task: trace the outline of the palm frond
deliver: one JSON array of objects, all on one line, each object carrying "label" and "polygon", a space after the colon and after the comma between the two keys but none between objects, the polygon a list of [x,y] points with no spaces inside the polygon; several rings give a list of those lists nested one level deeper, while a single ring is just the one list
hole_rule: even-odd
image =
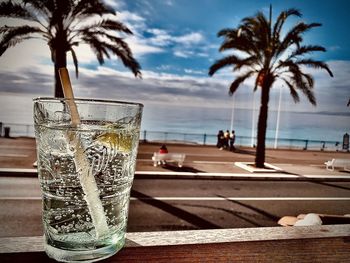
[{"label": "palm frond", "polygon": [[257,56],[253,55],[253,56],[248,57],[244,59],[238,60],[234,68],[234,71],[241,69],[243,67],[253,67],[255,65],[259,65],[260,63],[259,58],[258,60]]},{"label": "palm frond", "polygon": [[314,86],[314,81],[313,77],[309,74],[303,73],[301,73],[303,78],[305,79],[308,84],[308,85],[311,90]]},{"label": "palm frond", "polygon": [[323,24],[317,23],[306,24],[302,22],[300,22],[289,31],[281,42],[281,43],[277,49],[276,52],[275,56],[277,57],[281,54],[288,48],[295,43],[298,47],[302,41],[302,39],[301,35],[311,29],[315,27],[319,27]]},{"label": "palm frond", "polygon": [[100,65],[104,64],[104,56],[109,57],[109,55],[105,46],[96,36],[92,35],[84,35],[82,38],[82,39],[85,43],[89,44],[90,47],[95,54],[98,61]]},{"label": "palm frond", "polygon": [[303,65],[311,67],[318,69],[323,69],[327,71],[331,77],[333,77],[333,73],[332,72],[329,68],[327,64],[321,61],[317,61],[310,59],[302,59],[304,60],[300,60],[296,61],[296,64],[301,65]]},{"label": "palm frond", "polygon": [[313,91],[309,89],[305,89],[307,90],[302,90],[303,92],[306,96],[311,104],[315,106],[317,105],[315,96]]},{"label": "palm frond", "polygon": [[[110,52],[120,58],[125,67],[129,68],[133,73],[137,77],[141,77],[141,70],[140,72],[141,67],[139,63],[135,60],[130,49],[124,47],[128,46],[124,43],[116,44],[116,42],[112,44],[102,41],[95,35],[91,34],[89,35],[85,35],[81,38],[87,43],[88,43],[94,52],[100,64],[104,64],[104,57],[110,58],[109,53]],[[121,41],[121,39],[118,40]]]},{"label": "palm frond", "polygon": [[32,21],[36,21],[36,19],[31,12],[24,7],[24,6],[20,4],[14,3],[10,0],[9,1],[0,3],[0,17],[13,17]]},{"label": "palm frond", "polygon": [[121,46],[126,52],[131,53],[132,53],[132,52],[129,46],[128,45],[122,38],[118,37],[108,34],[103,34],[103,36],[104,36],[108,39],[114,44],[118,46]]},{"label": "palm frond", "polygon": [[283,27],[284,23],[288,17],[293,16],[301,17],[302,15],[299,10],[292,8],[291,8],[280,13],[274,25],[273,30],[273,35],[275,39],[279,39],[280,34]]},{"label": "palm frond", "polygon": [[121,47],[119,46],[120,47],[113,45],[107,45],[109,46],[109,50],[119,58],[120,58],[125,67],[129,68],[133,73],[135,76],[136,77],[141,77],[141,67],[139,63],[135,60],[132,54]]},{"label": "palm frond", "polygon": [[242,35],[244,34],[244,33],[239,37],[226,38],[220,47],[219,50],[221,52],[231,49],[236,49],[246,53],[250,55],[257,54],[258,52],[258,50],[254,44],[254,42],[250,39]]},{"label": "palm frond", "polygon": [[294,87],[287,79],[283,78],[281,78],[288,87],[290,92],[290,94],[292,97],[295,103],[298,103],[300,100],[300,98],[297,92]]},{"label": "palm frond", "polygon": [[262,12],[258,12],[256,16],[257,24],[256,22],[256,27],[260,29],[262,35],[268,38],[269,36],[270,38],[270,24],[268,20]]},{"label": "palm frond", "polygon": [[228,56],[216,61],[210,68],[209,71],[208,75],[211,76],[213,75],[220,69],[227,66],[236,65],[240,59],[235,55],[230,55],[232,56]]},{"label": "palm frond", "polygon": [[238,30],[229,28],[225,28],[225,29],[220,30],[217,34],[218,37],[223,37],[221,36],[230,37],[234,37],[238,35]]},{"label": "palm frond", "polygon": [[99,0],[80,0],[74,7],[73,11],[72,12],[72,16],[77,18],[82,17],[87,17],[93,15],[97,15],[101,16],[107,14],[115,14],[115,10],[111,7],[105,4],[103,1]]},{"label": "palm frond", "polygon": [[258,12],[252,24],[245,24],[245,31],[247,31],[254,43],[256,45],[261,49],[262,53],[264,53],[268,50],[271,36],[270,35],[270,26],[269,22],[266,18],[262,12]]},{"label": "palm frond", "polygon": [[309,45],[305,46],[301,46],[294,51],[289,57],[288,59],[290,59],[298,56],[307,54],[309,53],[319,51],[324,52],[327,50],[324,47],[316,45]]},{"label": "palm frond", "polygon": [[94,24],[84,26],[75,31],[79,33],[80,32],[92,32],[95,30],[102,30],[100,29],[110,30],[118,32],[122,32],[131,35],[133,34],[131,30],[126,26],[123,23],[116,21],[108,19],[103,19],[103,20],[93,23]]},{"label": "palm frond", "polygon": [[289,71],[292,75],[291,79],[293,80],[295,85],[299,88],[301,89],[306,88],[304,84],[302,72],[300,69],[300,67],[296,64],[290,61],[289,66],[288,64]]},{"label": "palm frond", "polygon": [[229,94],[231,95],[235,94],[234,93],[243,82],[248,78],[254,74],[254,72],[252,71],[250,71],[246,73],[245,74],[238,77],[232,82],[229,88]]},{"label": "palm frond", "polygon": [[2,33],[2,37],[0,43],[0,56],[10,47],[14,46],[19,43],[26,39],[33,38],[29,35],[37,33],[43,33],[40,28],[28,26],[10,27],[5,26],[0,28],[0,32]]},{"label": "palm frond", "polygon": [[84,37],[85,35],[85,38],[93,37],[96,41],[105,42],[103,41],[108,40],[114,45],[120,46],[124,49],[129,53],[131,53],[132,52],[128,45],[122,38],[118,37],[115,36],[100,30],[96,31],[91,31],[88,29],[81,31],[81,32]]},{"label": "palm frond", "polygon": [[29,6],[28,5],[32,7],[37,11],[39,11],[44,14],[47,18],[52,15],[52,13],[55,8],[55,1],[53,0],[48,0],[44,1],[40,0],[23,0],[23,4],[24,2],[25,6]]},{"label": "palm frond", "polygon": [[73,48],[71,46],[70,50],[72,57],[75,68],[76,77],[78,78],[79,74],[78,67],[78,60],[75,52]]},{"label": "palm frond", "polygon": [[106,19],[108,20],[103,20],[101,24],[100,23],[100,27],[105,29],[108,30],[119,31],[128,34],[132,35],[133,34],[131,30],[126,26],[122,23],[117,21],[112,21],[114,20]]},{"label": "palm frond", "polygon": [[120,58],[124,65],[124,66],[128,68],[134,73],[135,77],[141,77],[141,67],[139,63],[134,58],[131,53],[128,52],[124,49],[120,47],[117,47],[113,45],[108,48],[119,58]]},{"label": "palm frond", "polygon": [[302,73],[298,65],[294,64],[290,66],[290,72],[292,73],[292,77],[289,79],[293,80],[295,88],[300,89],[308,99],[312,105],[316,105],[316,100],[314,94],[312,90],[313,86],[313,79],[307,74]]}]

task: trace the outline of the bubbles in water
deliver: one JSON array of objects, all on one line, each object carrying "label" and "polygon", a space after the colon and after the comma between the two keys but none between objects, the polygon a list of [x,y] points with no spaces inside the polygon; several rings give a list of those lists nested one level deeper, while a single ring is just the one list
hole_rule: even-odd
[{"label": "bubbles in water", "polygon": [[[84,193],[80,185],[79,174],[75,165],[74,158],[75,148],[70,145],[67,139],[68,128],[54,129],[45,138],[45,148],[42,152],[44,158],[42,159],[40,177],[42,188],[44,192],[44,203],[43,210],[46,229],[52,242],[65,240],[67,244],[79,241],[95,247],[97,243],[96,236],[92,220],[84,198]],[[122,208],[128,201],[128,193],[132,176],[129,167],[136,153],[128,149],[134,145],[135,136],[127,131],[118,131],[107,128],[103,131],[94,129],[83,123],[81,130],[75,131],[70,130],[74,135],[80,137],[86,156],[92,167],[92,171],[98,187],[95,191],[99,193],[107,219],[112,240],[121,230],[125,229],[125,219],[119,219],[127,216],[127,210]]]},{"label": "bubbles in water", "polygon": [[56,111],[54,114],[54,118],[53,116],[54,121],[60,125],[64,124],[66,125],[70,125],[71,121],[71,116],[69,112],[63,111]]}]

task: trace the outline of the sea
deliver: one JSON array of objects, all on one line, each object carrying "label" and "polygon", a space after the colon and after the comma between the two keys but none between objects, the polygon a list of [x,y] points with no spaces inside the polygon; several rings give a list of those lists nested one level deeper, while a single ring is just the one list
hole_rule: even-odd
[{"label": "sea", "polygon": [[[154,104],[145,102],[141,130],[141,139],[156,141],[186,141],[196,143],[215,144],[218,131],[234,129],[237,137],[236,144],[253,146],[256,142],[256,129],[258,117],[258,110],[236,108],[232,112],[231,108],[187,106]],[[301,147],[314,145],[316,147],[328,147],[341,147],[345,133],[350,134],[350,109],[348,113],[302,112],[281,111],[277,122],[277,111],[270,111],[268,117],[267,144],[271,146],[278,144]],[[0,97],[0,121],[3,127],[10,126],[12,136],[34,136],[32,110],[32,101],[33,95],[2,93]]]}]

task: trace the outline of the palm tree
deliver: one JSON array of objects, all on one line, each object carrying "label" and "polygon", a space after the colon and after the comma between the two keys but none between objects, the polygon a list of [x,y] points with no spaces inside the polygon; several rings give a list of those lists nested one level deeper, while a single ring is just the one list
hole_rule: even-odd
[{"label": "palm tree", "polygon": [[265,156],[265,143],[268,113],[269,94],[271,89],[277,80],[285,84],[295,102],[299,102],[300,97],[298,92],[302,92],[307,98],[311,104],[316,105],[316,101],[313,90],[314,84],[313,78],[310,74],[303,72],[305,66],[325,70],[333,77],[333,75],[327,64],[321,61],[314,60],[305,56],[317,51],[326,51],[324,47],[316,45],[302,45],[303,39],[303,34],[313,28],[321,26],[319,23],[313,23],[307,24],[303,22],[298,22],[282,36],[283,27],[288,17],[296,16],[301,18],[301,13],[295,9],[289,9],[280,13],[273,26],[271,22],[271,6],[270,9],[270,19],[267,19],[262,12],[258,12],[255,16],[244,18],[238,28],[227,28],[218,32],[218,37],[225,37],[219,49],[220,52],[231,50],[239,51],[240,55],[232,54],[216,61],[209,69],[209,75],[211,76],[224,67],[233,67],[233,71],[240,74],[234,79],[229,88],[229,93],[231,96],[245,80],[251,77],[255,77],[255,83],[254,92],[259,86],[261,89],[261,103],[258,123],[256,156],[255,161],[255,167],[264,168]]},{"label": "palm tree", "polygon": [[10,0],[5,2],[0,2],[0,17],[7,17],[25,20],[31,22],[21,26],[0,26],[0,32],[1,36],[0,43],[0,56],[9,48],[25,40],[39,37],[47,42],[51,52],[51,59],[54,64],[55,80],[55,97],[63,97],[63,93],[58,73],[58,69],[62,67],[66,67],[67,61],[67,52],[71,52],[75,68],[77,78],[78,76],[78,60],[74,49],[78,44],[83,43],[88,44],[96,56],[99,63],[102,65],[105,58],[110,58],[111,54],[116,56],[121,60],[125,67],[129,68],[136,77],[141,77],[140,66],[134,57],[128,45],[119,34],[124,33],[129,35],[133,33],[122,23],[114,19],[115,11],[101,0],[30,0],[14,1]]}]

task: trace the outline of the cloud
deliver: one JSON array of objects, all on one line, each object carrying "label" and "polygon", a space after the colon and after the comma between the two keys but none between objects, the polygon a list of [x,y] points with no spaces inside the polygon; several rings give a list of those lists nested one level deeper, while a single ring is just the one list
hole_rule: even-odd
[{"label": "cloud", "polygon": [[166,51],[162,48],[155,45],[150,45],[148,41],[140,38],[138,37],[130,37],[127,39],[125,39],[133,53],[137,57],[143,56],[144,55],[158,53],[162,53]]},{"label": "cloud", "polygon": [[[200,32],[189,32],[182,34],[173,34],[168,30],[159,28],[149,27],[145,18],[138,14],[122,10],[117,15],[118,19],[130,28],[133,32],[133,36],[128,36],[125,40],[130,46],[130,47],[137,56],[141,56],[154,53],[161,53],[166,52],[166,48],[173,51],[175,56],[186,58],[197,53],[192,50],[194,46],[205,41],[204,35]],[[200,52],[197,56],[205,56],[205,52]]]},{"label": "cloud", "polygon": [[124,7],[125,5],[125,3],[121,1],[109,0],[104,0],[105,3],[110,6],[118,10],[119,9]]},{"label": "cloud", "polygon": [[194,51],[199,48],[203,50],[202,46],[197,47],[197,45],[204,42],[205,38],[202,33],[198,32],[193,32],[187,33],[180,35],[172,35],[169,31],[162,29],[156,28],[152,28],[145,31],[151,35],[151,37],[145,38],[142,40],[146,45],[158,47],[167,48],[172,51],[174,56],[178,57],[185,58],[196,56],[204,57],[208,54],[202,51],[198,52]]},{"label": "cloud", "polygon": [[206,74],[207,72],[203,70],[197,70],[189,69],[185,68],[184,71],[185,73],[190,74]]},{"label": "cloud", "polygon": [[139,15],[138,14],[123,10],[124,11],[117,11],[117,17],[120,21],[132,23],[141,23],[143,25],[146,19]]},{"label": "cloud", "polygon": [[149,43],[156,46],[160,46],[162,47],[170,45],[173,41],[171,35],[165,30],[160,29],[156,28],[152,28],[145,31],[149,33],[153,36],[147,39],[148,43]]},{"label": "cloud", "polygon": [[201,33],[197,32],[192,32],[181,36],[175,37],[173,38],[174,42],[184,44],[182,45],[187,45],[196,44],[201,42],[204,40],[204,36]]},{"label": "cloud", "polygon": [[[190,69],[184,70],[187,75],[174,74],[144,70],[142,79],[135,78],[130,71],[120,71],[101,66],[94,70],[81,68],[79,79],[71,78],[76,97],[83,97],[135,101],[146,103],[154,103],[172,105],[186,105],[206,107],[224,107],[231,108],[232,100],[228,95],[228,88],[234,77],[229,70],[223,70],[222,74],[209,77],[199,74],[203,72]],[[314,111],[337,112],[345,112],[349,109],[345,106],[349,98],[348,88],[350,84],[348,77],[350,73],[350,61],[332,61],[328,63],[334,72],[336,77],[330,79],[325,72],[311,70],[315,77],[315,90],[318,106],[314,107],[300,94],[301,100],[300,104],[295,104],[287,89],[283,89],[283,110],[316,112]],[[53,96],[53,80],[52,67],[39,66],[21,68],[18,72],[0,71],[0,77],[1,81],[0,92],[30,93],[36,96]],[[249,79],[238,89],[235,102],[236,108],[250,108],[253,92],[253,79]],[[279,91],[277,83],[271,91],[269,110],[276,110]],[[74,69],[71,65],[68,70],[73,73]]]},{"label": "cloud", "polygon": [[193,56],[194,52],[189,50],[175,50],[174,52],[174,56],[184,58],[188,58],[192,56]]},{"label": "cloud", "polygon": [[[104,67],[98,67],[97,70],[92,70],[81,68],[79,79],[71,78],[76,96],[81,97],[88,97],[130,100],[174,103],[189,104],[199,104],[208,103],[213,97],[213,101],[227,98],[227,89],[226,85],[217,80],[204,78],[197,78],[189,76],[185,76],[147,71],[143,71],[143,79],[134,78],[132,74],[127,71],[123,72]],[[26,68],[21,70],[20,74],[12,72],[1,72],[0,77],[2,81],[0,92],[30,93],[47,96],[53,94],[53,76],[41,68]],[[74,72],[72,67],[69,67],[70,73]]]}]

